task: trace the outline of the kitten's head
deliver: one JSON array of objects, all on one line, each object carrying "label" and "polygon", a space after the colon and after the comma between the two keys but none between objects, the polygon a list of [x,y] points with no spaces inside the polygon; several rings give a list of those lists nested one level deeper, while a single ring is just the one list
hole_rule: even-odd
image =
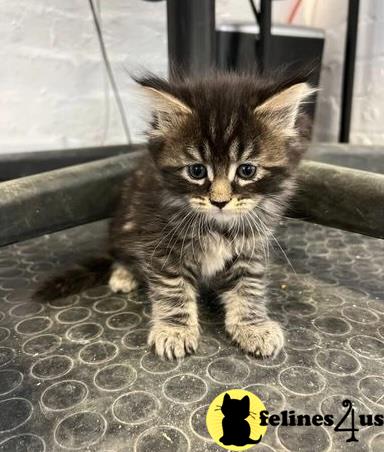
[{"label": "kitten's head", "polygon": [[250,414],[250,400],[248,394],[241,399],[232,399],[227,392],[224,396],[222,405],[221,410],[224,416],[231,417],[238,419],[246,419]]},{"label": "kitten's head", "polygon": [[302,77],[260,79],[254,76],[229,73],[217,73],[200,79],[179,78],[172,82],[152,76],[137,80],[150,96],[153,109],[153,119],[149,135],[149,148],[169,194],[170,201],[181,206],[188,206],[192,209],[219,223],[229,223],[257,208],[277,212],[293,186],[293,172],[301,157],[303,148],[300,144],[303,135],[300,125],[302,117],[300,107],[313,91]]}]

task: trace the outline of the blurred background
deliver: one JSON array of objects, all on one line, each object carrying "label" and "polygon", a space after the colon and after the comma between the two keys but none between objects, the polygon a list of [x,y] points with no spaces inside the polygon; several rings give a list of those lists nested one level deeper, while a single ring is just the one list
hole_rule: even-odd
[{"label": "blurred background", "polygon": [[[0,87],[0,153],[8,153],[99,146],[144,141],[144,125],[129,73],[147,69],[166,76],[168,68],[166,1],[122,0],[33,0],[0,0],[0,54],[1,64]],[[337,142],[339,134],[343,69],[348,4],[347,0],[277,0],[272,2],[272,23],[311,27],[323,33],[325,37],[313,140],[319,142]],[[380,0],[360,0],[350,143],[384,145],[384,2]],[[254,24],[255,20],[249,0],[216,0],[216,28],[235,23]],[[103,58],[91,5],[93,5],[121,103],[120,108]]]}]

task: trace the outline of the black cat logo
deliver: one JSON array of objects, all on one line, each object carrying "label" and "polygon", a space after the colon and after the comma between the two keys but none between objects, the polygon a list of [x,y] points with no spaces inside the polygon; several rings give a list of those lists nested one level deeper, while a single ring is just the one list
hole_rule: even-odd
[{"label": "black cat logo", "polygon": [[246,395],[241,399],[233,399],[227,392],[224,396],[222,405],[220,408],[224,416],[222,423],[223,434],[219,441],[224,445],[228,446],[232,445],[241,447],[250,444],[257,444],[262,440],[262,435],[257,439],[250,438],[251,428],[246,418],[255,414],[250,411],[250,399],[248,395]]}]

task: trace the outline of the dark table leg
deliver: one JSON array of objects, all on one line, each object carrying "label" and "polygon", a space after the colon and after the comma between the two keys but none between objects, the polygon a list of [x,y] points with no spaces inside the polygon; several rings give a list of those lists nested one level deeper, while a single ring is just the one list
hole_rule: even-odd
[{"label": "dark table leg", "polygon": [[215,0],[167,0],[168,51],[170,74],[175,70],[179,70],[186,74],[196,74],[206,72],[215,65]]},{"label": "dark table leg", "polygon": [[260,32],[259,61],[259,66],[262,73],[269,68],[268,60],[270,48],[271,34],[271,21],[272,15],[271,6],[272,0],[261,0],[260,5],[260,12],[259,16],[260,20],[259,22]]},{"label": "dark table leg", "polygon": [[341,117],[339,137],[339,141],[343,143],[348,143],[350,135],[350,128],[352,108],[352,103],[354,80],[355,64],[356,50],[358,31],[359,0],[349,0],[348,11],[348,19],[345,50],[342,93],[341,108]]}]

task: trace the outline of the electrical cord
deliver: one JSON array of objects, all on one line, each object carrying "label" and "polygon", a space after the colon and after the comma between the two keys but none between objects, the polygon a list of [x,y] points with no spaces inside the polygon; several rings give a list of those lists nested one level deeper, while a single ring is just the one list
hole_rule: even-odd
[{"label": "electrical cord", "polygon": [[[107,141],[108,134],[110,126],[111,113],[110,84],[109,78],[104,66],[103,74],[104,96],[104,112],[103,131],[102,138],[100,143],[103,147]],[[95,4],[96,8],[97,15],[101,30],[103,29],[103,25],[101,13],[101,7],[100,0],[96,0]]]},{"label": "electrical cord", "polygon": [[132,144],[131,136],[124,108],[117,86],[109,59],[107,53],[100,24],[94,4],[92,0],[88,0],[90,7],[98,38],[100,48],[103,60],[114,95],[115,99],[120,115],[122,124],[124,131],[128,144]]},{"label": "electrical cord", "polygon": [[254,2],[254,0],[249,0],[251,8],[255,17],[255,19],[259,27],[260,27],[260,12],[258,11]]},{"label": "electrical cord", "polygon": [[298,12],[302,2],[302,0],[296,0],[291,9],[288,16],[287,21],[288,24],[292,24]]}]

